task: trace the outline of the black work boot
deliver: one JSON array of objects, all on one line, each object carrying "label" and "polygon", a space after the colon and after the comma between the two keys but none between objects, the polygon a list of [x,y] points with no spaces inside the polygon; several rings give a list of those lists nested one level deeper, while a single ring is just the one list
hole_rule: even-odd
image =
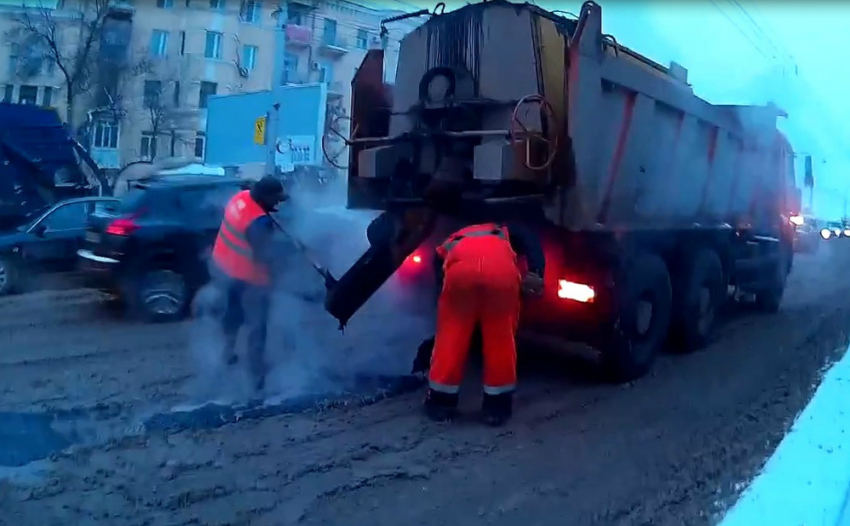
[{"label": "black work boot", "polygon": [[442,422],[451,421],[457,414],[458,395],[454,394],[442,393],[429,388],[427,392],[423,406],[426,416],[433,421]]},{"label": "black work boot", "polygon": [[498,427],[503,425],[512,417],[512,400],[513,392],[491,395],[485,393],[483,397],[482,408],[482,414],[486,424],[493,427]]}]

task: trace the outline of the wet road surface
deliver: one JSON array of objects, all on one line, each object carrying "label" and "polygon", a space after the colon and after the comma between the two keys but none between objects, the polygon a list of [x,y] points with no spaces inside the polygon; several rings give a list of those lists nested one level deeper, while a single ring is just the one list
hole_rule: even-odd
[{"label": "wet road surface", "polygon": [[[72,433],[78,445],[18,468],[0,468],[0,524],[27,525],[275,525],[299,523],[333,525],[506,525],[598,524],[657,525],[710,524],[760,466],[807,401],[822,370],[844,350],[850,325],[850,245],[833,245],[815,255],[798,258],[781,313],[773,316],[746,314],[726,324],[714,345],[692,356],[665,356],[647,378],[622,387],[597,384],[584,360],[535,352],[523,356],[515,419],[505,428],[492,431],[476,421],[478,381],[471,378],[462,403],[465,417],[451,425],[427,423],[419,414],[422,389],[367,404],[357,402],[368,394],[349,390],[347,399],[302,412],[247,419],[212,429],[146,430],[142,424],[191,398],[196,366],[189,351],[189,325],[146,326],[118,319],[104,311],[97,294],[85,291],[46,291],[0,300],[0,413],[85,414]],[[311,353],[327,353],[337,375],[363,369],[363,350],[379,351],[382,371],[403,373],[423,333],[385,332],[392,312],[376,307],[344,336],[305,307],[299,322],[316,330]]]}]

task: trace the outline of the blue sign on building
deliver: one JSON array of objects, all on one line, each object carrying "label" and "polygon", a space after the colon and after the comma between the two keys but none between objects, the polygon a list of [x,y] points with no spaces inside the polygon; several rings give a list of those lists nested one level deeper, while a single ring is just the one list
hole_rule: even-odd
[{"label": "blue sign on building", "polygon": [[[210,165],[227,166],[266,162],[267,146],[254,144],[254,128],[256,120],[271,110],[274,100],[271,90],[211,97],[208,102],[206,130],[207,141],[205,163]],[[321,140],[324,133],[327,91],[325,83],[281,87],[281,107],[278,114],[279,124],[277,164],[284,166],[304,164],[317,165],[322,163]]]}]

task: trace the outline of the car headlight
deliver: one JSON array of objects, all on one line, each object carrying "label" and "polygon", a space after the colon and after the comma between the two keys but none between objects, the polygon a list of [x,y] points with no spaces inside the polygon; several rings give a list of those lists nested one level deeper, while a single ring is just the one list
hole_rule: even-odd
[{"label": "car headlight", "polygon": [[821,237],[824,239],[828,239],[831,237],[832,233],[829,229],[822,229],[820,233]]}]

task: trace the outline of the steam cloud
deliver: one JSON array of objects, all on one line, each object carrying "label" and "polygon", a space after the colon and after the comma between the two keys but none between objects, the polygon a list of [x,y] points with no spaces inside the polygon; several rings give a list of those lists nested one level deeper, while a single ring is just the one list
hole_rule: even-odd
[{"label": "steam cloud", "polygon": [[[266,354],[269,371],[266,381],[266,399],[273,401],[299,396],[341,392],[353,387],[357,375],[402,375],[408,372],[418,344],[433,331],[433,307],[414,290],[408,290],[392,279],[355,315],[343,333],[337,330],[337,321],[323,310],[324,288],[322,280],[306,258],[281,237],[277,252],[283,275],[272,293]],[[292,190],[292,199],[281,207],[279,218],[282,225],[310,249],[311,256],[337,276],[345,272],[368,247],[365,231],[376,212],[346,210],[344,181],[313,190],[300,187]],[[229,402],[242,400],[250,393],[244,357],[244,329],[240,335],[236,352],[243,358],[238,366],[228,368],[223,363],[224,340],[218,321],[223,310],[223,294],[211,284],[198,293],[195,304],[196,315],[191,326],[191,354],[198,371],[193,397],[201,401],[215,400]]]}]

